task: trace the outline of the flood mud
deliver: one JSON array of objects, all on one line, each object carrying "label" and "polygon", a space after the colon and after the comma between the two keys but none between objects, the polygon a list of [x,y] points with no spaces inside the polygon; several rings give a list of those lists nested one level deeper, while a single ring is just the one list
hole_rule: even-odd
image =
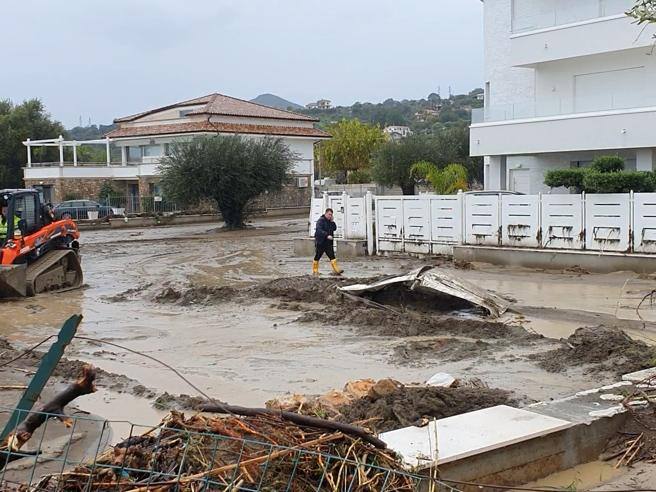
[{"label": "flood mud", "polygon": [[562,340],[561,348],[530,356],[533,360],[537,361],[540,367],[550,372],[565,372],[570,368],[582,366],[586,372],[593,373],[607,372],[618,376],[648,368],[656,365],[656,348],[652,347],[641,341],[633,339],[623,331],[616,327],[599,325],[599,326],[578,328],[575,333],[566,339]]}]

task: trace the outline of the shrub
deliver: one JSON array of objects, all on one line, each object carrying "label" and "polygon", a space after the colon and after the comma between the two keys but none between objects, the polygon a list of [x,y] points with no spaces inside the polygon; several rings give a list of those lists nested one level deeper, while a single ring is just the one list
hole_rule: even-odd
[{"label": "shrub", "polygon": [[98,198],[101,203],[105,205],[110,205],[113,200],[117,200],[123,196],[114,186],[110,180],[107,180],[102,183],[98,194]]},{"label": "shrub", "polygon": [[370,171],[367,169],[363,169],[359,170],[349,171],[347,178],[348,184],[364,184],[371,183],[372,180]]},{"label": "shrub", "polygon": [[548,171],[545,175],[544,184],[552,188],[559,187],[574,188],[579,193],[583,188],[583,183],[584,177],[589,170],[582,168],[568,168],[566,169],[556,169]]},{"label": "shrub", "polygon": [[595,158],[590,168],[590,169],[597,172],[604,173],[619,172],[624,170],[624,160],[618,156],[602,156]]},{"label": "shrub", "polygon": [[626,193],[631,191],[638,192],[652,192],[656,190],[656,180],[653,173],[644,171],[618,172],[599,172],[592,169],[585,173],[583,180],[583,189],[588,193]]}]

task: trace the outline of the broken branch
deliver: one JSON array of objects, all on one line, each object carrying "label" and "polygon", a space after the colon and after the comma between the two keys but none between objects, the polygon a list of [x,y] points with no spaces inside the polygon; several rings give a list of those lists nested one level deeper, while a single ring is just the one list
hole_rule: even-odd
[{"label": "broken branch", "polygon": [[370,434],[365,430],[356,426],[298,414],[292,412],[262,408],[249,408],[224,404],[204,404],[199,407],[201,411],[212,413],[219,413],[239,415],[252,417],[256,416],[269,415],[276,416],[302,426],[312,427],[336,431],[359,438],[381,450],[387,447],[383,441]]},{"label": "broken branch", "polygon": [[18,452],[48,418],[54,417],[60,418],[66,425],[70,425],[70,419],[64,418],[64,407],[80,396],[90,394],[96,391],[94,383],[96,375],[95,369],[89,365],[84,365],[80,378],[75,382],[69,385],[52,399],[44,404],[36,412],[31,412],[19,426],[11,433],[0,447],[0,454],[8,454],[0,465],[0,470],[10,462],[23,458],[25,454],[35,455],[39,452],[23,452],[19,455],[14,453]]}]

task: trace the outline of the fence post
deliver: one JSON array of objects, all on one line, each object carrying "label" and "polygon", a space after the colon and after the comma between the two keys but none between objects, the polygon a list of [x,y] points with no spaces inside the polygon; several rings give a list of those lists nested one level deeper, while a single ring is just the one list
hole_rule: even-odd
[{"label": "fence post", "polygon": [[587,229],[586,208],[586,194],[584,190],[581,194],[581,211],[582,215],[581,220],[583,229],[581,233],[582,237],[580,238],[582,242],[582,250],[587,250],[587,237],[588,233]]},{"label": "fence post", "polygon": [[343,226],[343,233],[344,239],[350,239],[350,229],[348,217],[348,203],[349,197],[347,193],[343,191],[342,196],[342,204]]},{"label": "fence post", "polygon": [[366,225],[367,248],[367,252],[369,256],[373,256],[375,251],[374,224],[374,218],[373,197],[371,191],[367,191],[365,195],[365,203]]},{"label": "fence post", "polygon": [[537,236],[538,248],[542,248],[542,235],[543,237],[542,230],[542,192],[539,192],[538,195],[538,210],[537,208],[538,219],[537,223],[538,225]]},{"label": "fence post", "polygon": [[634,251],[634,240],[635,228],[634,219],[635,215],[634,210],[634,191],[632,190],[630,191],[629,206],[629,246],[628,251],[632,254]]},{"label": "fence post", "polygon": [[461,231],[460,244],[465,246],[466,242],[466,199],[466,195],[459,189],[458,195],[459,201],[458,205],[460,209],[460,221]]}]

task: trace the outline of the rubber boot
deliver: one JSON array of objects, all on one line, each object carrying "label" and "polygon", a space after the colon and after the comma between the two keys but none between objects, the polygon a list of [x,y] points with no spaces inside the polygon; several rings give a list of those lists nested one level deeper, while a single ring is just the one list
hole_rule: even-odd
[{"label": "rubber boot", "polygon": [[343,270],[338,266],[337,261],[336,259],[330,261],[334,274],[337,275],[341,275],[343,272]]},{"label": "rubber boot", "polygon": [[319,275],[319,261],[314,260],[312,264],[312,274],[315,275]]}]

